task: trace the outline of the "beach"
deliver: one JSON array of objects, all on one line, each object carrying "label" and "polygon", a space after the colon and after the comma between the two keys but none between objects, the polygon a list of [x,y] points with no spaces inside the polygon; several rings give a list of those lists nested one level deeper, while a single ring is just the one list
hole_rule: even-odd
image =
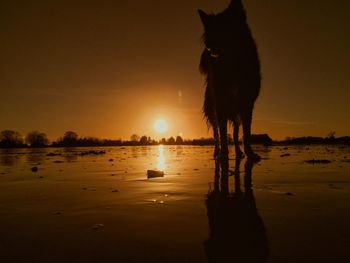
[{"label": "beach", "polygon": [[[229,197],[222,195],[215,184],[215,163],[213,159],[213,148],[209,146],[159,146],[141,147],[5,149],[0,149],[0,261],[4,263],[21,262],[221,262],[312,262],[350,262],[349,248],[350,242],[350,147],[335,145],[254,147],[263,160],[247,169],[246,159],[238,163],[230,158]],[[164,177],[147,179],[147,170],[164,170]]]}]

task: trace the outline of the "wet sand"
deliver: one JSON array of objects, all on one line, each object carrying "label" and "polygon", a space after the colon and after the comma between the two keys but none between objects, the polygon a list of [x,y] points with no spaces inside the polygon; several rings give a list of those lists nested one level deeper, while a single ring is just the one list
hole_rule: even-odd
[{"label": "wet sand", "polygon": [[[132,147],[53,149],[26,149],[0,150],[0,262],[216,262],[350,262],[350,147],[331,146],[256,147],[257,151],[264,159],[252,167],[251,175],[244,159],[239,166],[230,159],[231,170],[241,172],[229,178],[230,195],[221,194],[215,186],[215,169],[211,147],[169,146]],[[161,169],[166,172],[163,178],[147,179],[148,169]],[[330,160],[330,163],[306,163],[305,160]],[[106,152],[99,155],[81,153],[90,150]],[[39,171],[31,171],[36,166]]]}]

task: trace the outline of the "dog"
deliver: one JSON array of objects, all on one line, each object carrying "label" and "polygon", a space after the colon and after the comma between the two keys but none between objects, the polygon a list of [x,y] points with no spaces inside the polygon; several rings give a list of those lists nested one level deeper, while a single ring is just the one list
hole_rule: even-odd
[{"label": "dog", "polygon": [[261,83],[261,68],[256,44],[248,24],[246,12],[242,4],[241,0],[232,0],[228,8],[219,14],[208,14],[201,10],[197,10],[204,27],[203,39],[205,47],[200,60],[200,72],[206,77],[206,88],[203,108],[203,112],[209,127],[213,129],[215,144],[214,159],[228,159],[227,123],[233,124],[233,136],[235,147],[236,158],[243,158],[244,155],[240,148],[238,139],[240,123],[243,127],[243,133],[244,151],[248,158],[256,161],[260,160],[260,156],[253,151],[250,142],[253,111],[255,102],[259,95]]}]

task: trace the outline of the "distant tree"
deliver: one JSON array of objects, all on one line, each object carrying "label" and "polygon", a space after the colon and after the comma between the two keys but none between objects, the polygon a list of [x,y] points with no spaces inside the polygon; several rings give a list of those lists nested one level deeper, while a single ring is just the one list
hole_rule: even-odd
[{"label": "distant tree", "polygon": [[78,138],[78,134],[76,132],[72,131],[68,131],[66,132],[65,133],[63,139],[66,140],[77,140]]},{"label": "distant tree", "polygon": [[183,140],[181,136],[177,136],[176,139],[176,144],[183,144]]},{"label": "distant tree", "polygon": [[147,136],[142,136],[139,142],[140,142],[141,145],[147,145],[148,144],[148,140]]},{"label": "distant tree", "polygon": [[49,142],[49,141],[46,134],[38,131],[31,131],[33,132],[29,132],[26,137],[26,143],[30,145],[32,147],[40,147],[47,146]]},{"label": "distant tree", "polygon": [[268,134],[252,134],[250,139],[252,144],[262,144],[266,146],[269,146],[273,144],[273,141]]},{"label": "distant tree", "polygon": [[0,134],[0,145],[6,147],[18,146],[23,144],[23,140],[20,134],[20,133],[17,132],[12,130],[2,130]]},{"label": "distant tree", "polygon": [[327,138],[332,139],[336,138],[335,137],[336,131],[332,131],[328,133]]},{"label": "distant tree", "polygon": [[77,145],[86,147],[87,146],[103,146],[104,142],[104,140],[101,140],[97,138],[93,137],[82,137],[84,138],[79,138],[77,142]]},{"label": "distant tree", "polygon": [[65,132],[65,133],[62,139],[62,141],[63,145],[68,146],[72,146],[77,145],[78,139],[78,134],[72,131],[69,131]]},{"label": "distant tree", "polygon": [[140,138],[138,135],[134,134],[130,137],[130,140],[133,142],[139,142]]},{"label": "distant tree", "polygon": [[170,137],[167,141],[168,144],[175,144],[175,141],[174,137]]},{"label": "distant tree", "polygon": [[166,142],[167,142],[165,138],[162,138],[160,141],[161,144],[166,144]]},{"label": "distant tree", "polygon": [[148,137],[147,141],[148,139],[148,145],[157,145],[158,143],[158,142],[150,137]]}]

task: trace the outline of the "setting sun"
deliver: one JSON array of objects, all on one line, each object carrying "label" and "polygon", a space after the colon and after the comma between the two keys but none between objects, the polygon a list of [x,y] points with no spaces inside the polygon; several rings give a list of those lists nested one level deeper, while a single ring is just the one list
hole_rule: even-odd
[{"label": "setting sun", "polygon": [[162,134],[168,131],[168,125],[167,121],[166,121],[163,119],[159,119],[155,121],[154,125],[154,129],[157,133]]}]

